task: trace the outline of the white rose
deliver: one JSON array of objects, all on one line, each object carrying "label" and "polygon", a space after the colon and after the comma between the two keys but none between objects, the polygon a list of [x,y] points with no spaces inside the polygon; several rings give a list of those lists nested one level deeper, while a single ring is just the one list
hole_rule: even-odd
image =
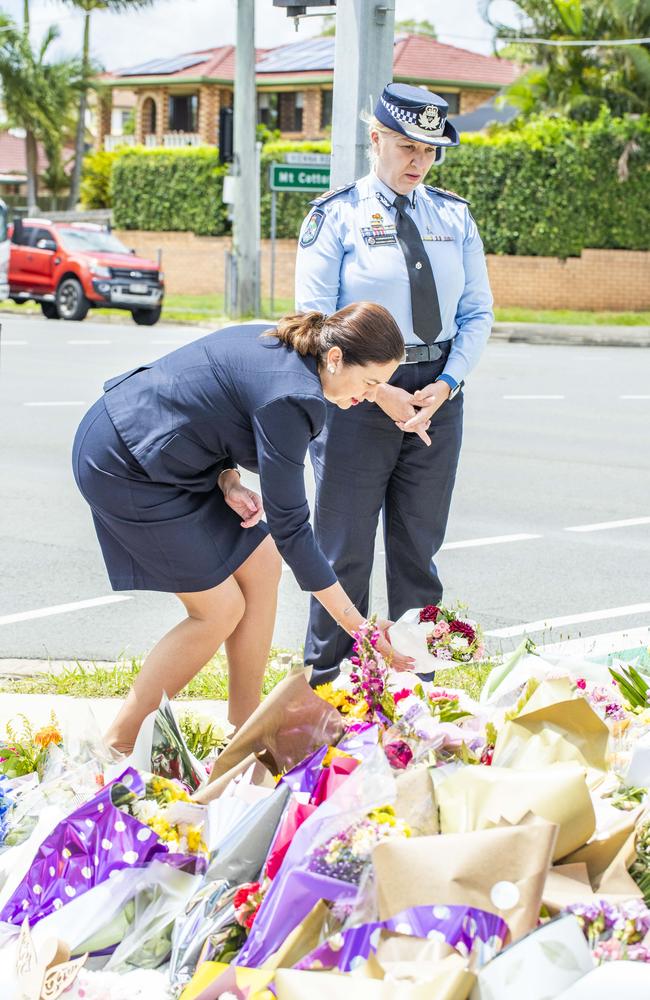
[{"label": "white rose", "polygon": [[465,652],[468,648],[468,643],[467,639],[463,636],[457,635],[453,635],[448,644],[450,649],[454,651],[461,652]]}]

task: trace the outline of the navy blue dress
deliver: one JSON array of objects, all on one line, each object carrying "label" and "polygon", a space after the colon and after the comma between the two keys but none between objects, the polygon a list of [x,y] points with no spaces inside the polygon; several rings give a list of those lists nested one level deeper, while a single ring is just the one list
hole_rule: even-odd
[{"label": "navy blue dress", "polygon": [[[317,591],[336,583],[336,575],[315,541],[311,528],[304,482],[304,460],[311,440],[322,431],[327,410],[314,357],[303,357],[272,338],[260,337],[269,327],[251,324],[226,328],[184,346],[159,360],[107,381],[104,395],[82,419],[73,445],[73,467],[76,483],[89,504],[113,590],[138,589],[172,592],[200,591],[219,585],[241,565],[269,533],[304,591]],[[266,521],[245,530],[240,517],[227,506],[217,482],[222,470],[239,466],[259,474]]]}]

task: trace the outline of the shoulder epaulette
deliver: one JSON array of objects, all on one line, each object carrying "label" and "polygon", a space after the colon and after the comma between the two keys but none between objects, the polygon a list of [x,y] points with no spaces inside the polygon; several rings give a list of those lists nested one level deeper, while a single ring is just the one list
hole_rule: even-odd
[{"label": "shoulder epaulette", "polygon": [[336,196],[350,190],[355,187],[356,182],[352,182],[352,183],[340,186],[335,189],[331,189],[320,196],[311,201],[310,204],[317,207],[321,206]]},{"label": "shoulder epaulette", "polygon": [[430,192],[451,200],[455,200],[465,204],[470,204],[470,202],[456,193],[449,190],[427,185],[425,185],[425,189]]}]

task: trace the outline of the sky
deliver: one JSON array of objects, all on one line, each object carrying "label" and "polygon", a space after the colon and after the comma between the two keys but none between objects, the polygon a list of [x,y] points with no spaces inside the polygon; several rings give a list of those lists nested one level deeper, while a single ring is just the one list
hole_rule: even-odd
[{"label": "sky", "polygon": [[[235,42],[236,0],[157,0],[149,9],[118,15],[99,11],[92,15],[91,48],[94,58],[105,68],[111,70],[152,59]],[[481,17],[478,0],[396,0],[396,19],[427,19],[435,24],[440,41],[486,54],[492,53],[491,30]],[[75,54],[81,47],[82,21],[78,11],[57,0],[29,0],[32,31],[35,40],[53,23],[60,28],[60,38],[56,45],[57,54]],[[283,9],[272,7],[272,0],[256,0],[256,44],[266,47],[284,44],[318,34],[321,19],[309,18],[301,21],[298,33]],[[494,0],[491,11],[510,23],[514,23],[516,5],[508,0]],[[23,0],[0,0],[0,9],[18,21],[22,19]]]}]

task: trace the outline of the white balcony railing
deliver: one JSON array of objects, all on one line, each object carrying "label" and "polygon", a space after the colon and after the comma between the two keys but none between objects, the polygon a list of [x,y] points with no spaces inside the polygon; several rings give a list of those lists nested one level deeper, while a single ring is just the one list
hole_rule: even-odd
[{"label": "white balcony railing", "polygon": [[[205,143],[199,133],[181,132],[169,132],[162,135],[162,142],[156,134],[144,135],[144,145],[149,148],[162,146],[168,148],[173,148],[189,146],[199,146]],[[132,146],[136,144],[136,137],[132,135],[110,135],[104,137],[104,149],[109,152],[114,150],[120,146]]]},{"label": "white balcony railing", "polygon": [[104,150],[110,152],[121,146],[131,146],[135,145],[135,136],[131,135],[117,135],[109,134],[104,137]]}]

